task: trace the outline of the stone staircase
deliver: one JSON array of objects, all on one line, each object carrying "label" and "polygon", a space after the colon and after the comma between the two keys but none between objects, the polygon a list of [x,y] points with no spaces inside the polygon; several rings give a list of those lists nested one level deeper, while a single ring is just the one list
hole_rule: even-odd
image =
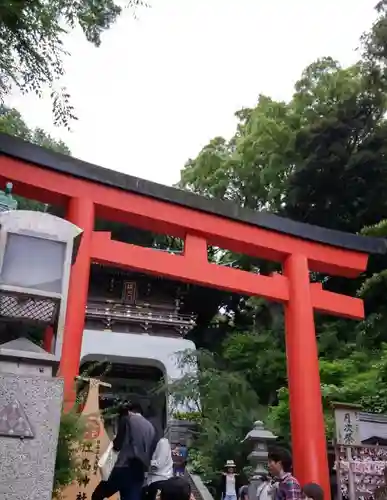
[{"label": "stone staircase", "polygon": [[178,443],[184,444],[188,444],[191,439],[192,433],[195,429],[196,424],[193,422],[183,420],[171,419],[168,424],[169,432],[169,440],[171,444],[172,448]]},{"label": "stone staircase", "polygon": [[[185,444],[189,446],[189,442],[196,425],[194,422],[172,419],[169,423],[169,438],[172,448],[178,443]],[[214,500],[214,499],[207,487],[202,480],[200,476],[193,474],[188,470],[186,470],[185,477],[191,486],[192,494],[195,500]]]}]

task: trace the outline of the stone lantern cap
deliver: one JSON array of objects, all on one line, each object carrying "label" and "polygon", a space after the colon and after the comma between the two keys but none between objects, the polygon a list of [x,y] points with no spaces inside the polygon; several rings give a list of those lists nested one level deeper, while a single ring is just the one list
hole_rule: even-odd
[{"label": "stone lantern cap", "polygon": [[265,429],[262,421],[256,421],[255,423],[254,421],[253,429],[247,433],[246,438],[245,436],[244,441],[273,441],[277,439],[277,435],[276,437],[271,431]]},{"label": "stone lantern cap", "polygon": [[59,363],[59,359],[52,354],[47,352],[26,338],[19,338],[0,345],[0,362],[5,361],[16,363],[23,363],[30,365],[48,366],[54,368],[58,367]]}]

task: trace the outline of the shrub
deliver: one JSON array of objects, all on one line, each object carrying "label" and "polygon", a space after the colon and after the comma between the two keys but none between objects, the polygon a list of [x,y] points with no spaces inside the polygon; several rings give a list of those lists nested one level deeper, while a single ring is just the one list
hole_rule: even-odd
[{"label": "shrub", "polygon": [[74,411],[66,413],[62,411],[59,434],[54,479],[53,497],[58,499],[62,498],[60,494],[62,489],[67,486],[81,475],[82,471],[80,470],[76,460],[76,453],[83,438],[85,431],[85,425],[83,417]]}]

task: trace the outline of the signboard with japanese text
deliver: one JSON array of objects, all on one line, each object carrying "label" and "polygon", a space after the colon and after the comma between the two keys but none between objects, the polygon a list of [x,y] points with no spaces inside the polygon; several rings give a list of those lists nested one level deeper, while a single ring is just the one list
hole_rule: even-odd
[{"label": "signboard with japanese text", "polygon": [[361,444],[361,440],[359,430],[359,412],[355,409],[343,407],[337,407],[334,411],[335,418],[336,436],[336,443],[339,445],[352,446],[356,446]]},{"label": "signboard with japanese text", "polygon": [[136,302],[136,295],[137,290],[136,283],[132,281],[128,281],[123,283],[123,296],[122,298],[124,303],[132,305]]},{"label": "signboard with japanese text", "polygon": [[[78,452],[77,457],[79,468],[81,472],[77,480],[64,489],[61,499],[65,500],[91,500],[92,494],[94,490],[101,480],[101,476],[98,465],[100,457],[106,450],[110,442],[110,439],[106,432],[99,408],[99,381],[90,379],[90,387],[86,403],[82,412],[82,417],[85,421],[85,431],[84,440]],[[111,497],[112,500],[118,500],[118,494]]]}]

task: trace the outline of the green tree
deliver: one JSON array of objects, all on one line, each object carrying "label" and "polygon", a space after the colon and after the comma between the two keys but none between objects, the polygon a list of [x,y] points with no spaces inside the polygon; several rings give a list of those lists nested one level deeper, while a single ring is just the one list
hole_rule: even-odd
[{"label": "green tree", "polygon": [[367,94],[365,88],[359,92],[357,88],[351,98],[346,97],[339,101],[333,114],[328,111],[319,119],[304,127],[298,132],[295,146],[299,161],[288,181],[285,198],[286,202],[282,212],[289,217],[313,224],[351,232],[359,232],[364,226],[378,222],[387,213],[387,207],[381,194],[387,180],[387,170],[384,159],[386,145],[385,138],[387,126],[383,116],[385,110],[384,98]]},{"label": "green tree", "polygon": [[358,127],[347,140],[349,146],[356,146],[356,141],[360,142],[382,115],[385,109],[385,100],[383,95],[375,89],[370,89],[368,74],[361,63],[345,69],[336,61],[328,57],[316,61],[305,69],[296,85],[293,98],[288,102],[277,102],[267,96],[261,95],[254,109],[243,109],[237,112],[238,123],[234,136],[228,141],[218,136],[202,149],[196,158],[188,161],[182,171],[179,186],[206,196],[232,200],[241,206],[257,210],[267,210],[278,211],[290,201],[284,197],[287,193],[289,176],[295,172],[305,168],[305,155],[300,145],[303,134],[307,133],[311,127],[321,127],[321,119],[337,121],[343,113],[342,120],[346,120],[346,114],[365,115]]},{"label": "green tree", "polygon": [[276,332],[272,330],[263,331],[265,330],[256,331],[255,330],[244,332],[236,332],[226,338],[223,345],[223,349],[222,357],[228,362],[231,369],[236,372],[243,373],[246,379],[259,396],[260,403],[266,405],[271,405],[277,401],[277,389],[286,383],[286,365],[282,332]]},{"label": "green tree", "polygon": [[[325,415],[326,430],[328,439],[332,439],[334,428],[332,402],[340,402],[360,404],[364,411],[375,413],[387,413],[387,391],[386,386],[387,364],[387,345],[383,344],[380,351],[372,353],[368,352],[354,351],[351,356],[330,361],[328,360],[320,359],[321,390]],[[277,433],[286,439],[290,440],[289,401],[289,392],[285,386],[278,390],[278,404],[270,408],[268,422]]]},{"label": "green tree", "polygon": [[294,162],[293,154],[297,119],[288,104],[274,101],[269,97],[261,95],[255,108],[239,110],[236,114],[238,121],[236,133],[228,142],[220,137],[216,138],[203,148],[197,157],[188,161],[182,171],[179,186],[203,195],[232,201],[243,207],[257,210],[278,207],[281,203],[281,185],[288,169]]},{"label": "green tree", "polygon": [[[65,35],[72,31],[76,26],[80,26],[87,40],[98,47],[101,42],[101,34],[113,25],[123,10],[125,3],[113,0],[81,0],[76,2],[67,0],[31,0],[27,2],[18,0],[0,0],[0,96],[4,97],[15,86],[23,92],[33,91],[40,96],[45,87],[50,88],[55,123],[68,126],[70,120],[76,118],[66,89],[61,88],[60,80],[64,73],[63,60],[66,50],[63,42]],[[142,0],[128,0],[128,6],[135,8],[143,4]]]},{"label": "green tree", "polygon": [[31,129],[26,123],[19,111],[13,108],[9,108],[1,104],[0,109],[0,132],[15,136],[27,141],[60,153],[70,155],[70,150],[63,141],[54,138],[39,127]]},{"label": "green tree", "polygon": [[241,443],[247,432],[251,429],[253,422],[263,416],[263,408],[260,404],[256,393],[241,373],[226,370],[219,365],[219,359],[215,355],[203,350],[187,351],[182,353],[178,365],[185,368],[185,375],[180,379],[168,383],[168,389],[171,395],[175,410],[190,409],[200,414],[200,423],[195,441],[192,447],[196,451],[194,465],[199,468],[195,471],[202,474],[205,480],[217,487],[217,480],[226,460],[232,457],[241,468],[245,465],[245,450]]},{"label": "green tree", "polygon": [[[367,345],[376,348],[382,343],[387,341],[387,305],[385,300],[385,296],[387,288],[387,261],[385,256],[375,256],[370,261],[367,275],[363,281],[357,294],[364,300],[367,312],[368,312],[367,319],[368,328],[361,331],[357,341],[361,341],[363,345]],[[383,238],[387,238],[387,220],[383,219],[377,224],[367,227],[362,230],[362,235]]]}]

